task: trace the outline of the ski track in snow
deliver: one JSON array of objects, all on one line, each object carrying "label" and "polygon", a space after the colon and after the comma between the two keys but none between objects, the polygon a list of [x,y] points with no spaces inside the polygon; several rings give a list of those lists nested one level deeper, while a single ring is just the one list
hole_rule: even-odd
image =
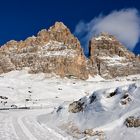
[{"label": "ski track in snow", "polygon": [[42,112],[44,111],[32,110],[34,111],[26,110],[24,111],[4,111],[4,113],[0,113],[0,140],[66,140],[68,139],[64,137],[60,134],[51,129],[46,126],[41,125],[37,120],[37,116],[44,113]]},{"label": "ski track in snow", "polygon": [[25,133],[27,137],[31,140],[32,139],[33,140],[37,140],[28,129],[24,124],[23,120],[22,122],[22,117],[19,117],[17,121],[20,127],[24,133],[24,135]]},{"label": "ski track in snow", "polygon": [[36,138],[40,140],[47,140],[45,139],[52,140],[50,139],[55,140],[62,140],[67,138],[64,137],[60,134],[59,134],[53,130],[49,128],[46,126],[45,127],[37,122],[36,118],[32,116],[26,116],[22,118],[22,122],[23,121],[25,126],[31,130],[31,134],[32,132]]},{"label": "ski track in snow", "polygon": [[24,139],[28,140],[28,138],[26,134],[25,132],[24,134],[24,131],[18,122],[18,118],[14,117],[13,118],[13,125],[15,129],[15,131],[17,135],[20,140],[26,140]]},{"label": "ski track in snow", "polygon": [[[38,116],[50,113],[53,109],[61,105],[72,102],[75,100],[79,100],[83,96],[92,94],[95,91],[106,88],[106,89],[111,88],[115,88],[119,86],[128,85],[135,82],[131,80],[124,78],[118,78],[117,80],[105,81],[99,77],[93,78],[92,77],[86,81],[84,81],[65,79],[64,80],[57,78],[46,78],[41,74],[35,75],[31,75],[23,71],[19,72],[18,70],[14,72],[8,73],[0,77],[0,96],[4,96],[8,97],[6,108],[12,105],[22,106],[21,107],[25,106],[25,100],[26,98],[29,99],[31,98],[32,100],[26,104],[27,106],[34,107],[38,107],[41,109],[23,110],[12,110],[0,111],[0,140],[72,140],[72,137],[60,131],[58,133],[57,129],[48,127],[47,123],[50,120],[46,120],[46,124],[42,123],[38,120]],[[116,128],[122,124],[125,118],[140,111],[140,108],[137,108],[125,114],[120,118],[99,127],[95,128],[96,130],[111,131]],[[0,104],[1,108],[5,107],[3,104]],[[0,99],[1,102],[6,100]],[[134,81],[136,77],[138,76],[134,76]],[[138,82],[140,86],[140,79]]]},{"label": "ski track in snow", "polygon": [[14,130],[13,121],[12,117],[3,112],[1,112],[0,115],[0,140],[18,140],[18,138],[15,131]]}]

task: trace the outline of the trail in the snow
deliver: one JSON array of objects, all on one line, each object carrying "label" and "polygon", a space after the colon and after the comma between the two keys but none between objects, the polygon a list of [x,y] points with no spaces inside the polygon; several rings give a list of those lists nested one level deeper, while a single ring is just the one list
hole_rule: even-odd
[{"label": "trail in the snow", "polygon": [[62,136],[62,135],[58,133],[54,130],[51,129],[46,126],[41,125],[37,120],[38,115],[40,115],[44,113],[44,110],[25,110],[21,111],[5,111],[4,113],[0,113],[0,140],[71,140],[67,138]]},{"label": "trail in the snow", "polygon": [[45,127],[38,122],[37,123],[36,117],[38,116],[34,117],[33,115],[29,116],[31,115],[27,116],[26,116],[22,118],[22,120],[24,123],[24,124],[31,132],[37,139],[42,140],[68,140],[60,134],[59,134],[53,130],[45,126]]},{"label": "trail in the snow", "polygon": [[16,134],[15,130],[13,126],[13,120],[11,116],[4,112],[0,112],[0,140],[18,140],[18,138]]},{"label": "trail in the snow", "polygon": [[27,137],[26,133],[24,133],[24,131],[21,127],[17,120],[19,118],[13,117],[13,125],[15,129],[15,131],[17,135],[20,140],[29,140],[28,135]]},{"label": "trail in the snow", "polygon": [[17,123],[18,121],[18,123],[22,129],[23,131],[30,140],[37,140],[34,136],[33,134],[32,136],[32,134],[24,124],[23,120],[22,122],[22,117],[19,117]]}]

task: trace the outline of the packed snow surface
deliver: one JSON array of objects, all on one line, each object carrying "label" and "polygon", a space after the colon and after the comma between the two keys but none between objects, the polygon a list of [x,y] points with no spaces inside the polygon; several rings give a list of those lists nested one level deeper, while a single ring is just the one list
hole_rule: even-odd
[{"label": "packed snow surface", "polygon": [[[113,79],[114,80],[104,80],[99,76],[91,77],[86,81],[65,78],[61,80],[58,76],[51,78],[51,75],[41,74],[36,74],[34,75],[28,74],[26,70],[21,71],[13,71],[5,74],[0,75],[0,133],[0,140],[64,140],[83,139],[88,137],[83,135],[78,136],[71,131],[75,126],[81,133],[86,129],[91,129],[104,132],[104,139],[109,140],[130,140],[132,139],[139,140],[140,128],[127,128],[124,124],[124,120],[128,117],[134,115],[140,115],[140,75],[131,76]],[[72,113],[68,111],[69,104],[75,101],[80,100],[84,105],[83,111],[76,113]],[[122,104],[123,98],[126,93],[131,100],[126,104]],[[91,99],[93,95],[97,97],[91,104]],[[110,97],[110,94],[115,91],[115,95]],[[98,137],[93,137],[90,139],[98,139]],[[24,107],[29,109],[20,109]],[[8,109],[11,108],[10,110],[2,110],[4,109]],[[68,127],[67,125],[71,126],[73,127]]]}]

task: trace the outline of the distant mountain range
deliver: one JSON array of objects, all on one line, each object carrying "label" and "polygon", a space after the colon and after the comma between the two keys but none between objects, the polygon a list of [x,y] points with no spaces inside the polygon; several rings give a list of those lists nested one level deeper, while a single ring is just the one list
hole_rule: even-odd
[{"label": "distant mountain range", "polygon": [[140,74],[140,57],[136,55],[128,50],[113,36],[106,33],[102,33],[98,36],[92,38],[89,43],[89,58],[86,58],[80,44],[80,42],[70,31],[62,22],[56,22],[54,26],[50,27],[48,30],[44,29],[42,30],[35,36],[30,37],[23,41],[16,41],[12,40],[8,42],[0,48],[0,74],[8,72],[14,70],[20,70],[26,68],[28,68],[29,73],[41,73],[41,72],[45,73],[58,75],[63,78],[63,77],[83,79],[88,79],[89,75],[94,76],[99,75],[106,79],[121,76],[131,75],[136,74]]}]

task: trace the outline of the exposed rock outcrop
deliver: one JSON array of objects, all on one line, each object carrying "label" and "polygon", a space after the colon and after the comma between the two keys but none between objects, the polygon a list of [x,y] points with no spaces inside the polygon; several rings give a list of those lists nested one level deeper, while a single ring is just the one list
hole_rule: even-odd
[{"label": "exposed rock outcrop", "polygon": [[140,127],[140,117],[137,117],[132,116],[128,117],[125,121],[125,125],[128,127]]},{"label": "exposed rock outcrop", "polygon": [[[37,73],[41,72],[48,73],[54,73],[61,76],[62,77],[76,77],[82,79],[87,79],[88,77],[88,73],[86,65],[86,59],[84,55],[83,51],[77,38],[72,35],[70,31],[64,24],[60,22],[56,22],[54,26],[50,27],[48,31],[44,29],[40,31],[37,35],[37,37],[33,36],[28,38],[24,41],[11,41],[1,47],[1,52],[5,54],[5,55],[0,56],[2,57],[0,64],[0,73],[5,72],[16,69],[21,69],[25,67],[29,67],[30,68],[29,72],[32,73]],[[5,66],[4,67],[3,63],[5,63],[11,67]]]},{"label": "exposed rock outcrop", "polygon": [[0,75],[2,73],[6,73],[11,71],[15,69],[15,64],[14,66],[12,62],[11,61],[11,60],[8,55],[4,52],[0,50]]},{"label": "exposed rock outcrop", "polygon": [[136,74],[140,73],[140,57],[135,55],[129,51],[113,36],[106,33],[103,33],[97,37],[95,37],[90,41],[89,45],[90,59],[86,58],[84,54],[79,41],[62,22],[56,22],[54,26],[50,27],[48,30],[44,29],[39,32],[36,37],[34,36],[30,37],[23,41],[15,41],[13,40],[8,42],[0,48],[0,74],[14,70],[19,70],[28,67],[30,73],[39,73],[39,72],[55,74],[64,77],[75,77],[81,79],[87,79],[89,75],[95,76],[94,75],[98,74],[105,78],[113,78],[119,76],[123,76],[131,74]]},{"label": "exposed rock outcrop", "polygon": [[[86,129],[84,132],[84,134],[91,136],[100,136],[100,139],[103,139],[104,135],[105,135],[103,131],[95,131],[92,129]],[[102,136],[102,137],[101,138],[101,136]]]},{"label": "exposed rock outcrop", "polygon": [[90,55],[91,65],[95,66],[96,63],[97,67],[99,76],[100,75],[105,78],[113,78],[119,76],[123,76],[140,73],[140,62],[138,58],[131,52],[126,49],[115,37],[106,33],[101,33],[99,36],[92,38],[89,44],[89,49]]},{"label": "exposed rock outcrop", "polygon": [[79,101],[75,101],[69,105],[69,112],[73,113],[77,113],[83,111],[83,103],[82,103]]}]

